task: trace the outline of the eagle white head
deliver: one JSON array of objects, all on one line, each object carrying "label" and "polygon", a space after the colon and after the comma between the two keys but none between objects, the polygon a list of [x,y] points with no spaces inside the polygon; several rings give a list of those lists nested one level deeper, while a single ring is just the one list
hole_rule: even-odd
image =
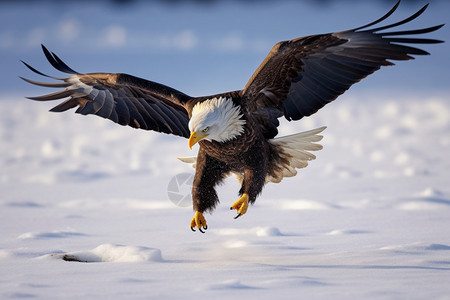
[{"label": "eagle white head", "polygon": [[239,107],[235,106],[231,98],[220,97],[218,98],[214,98],[198,103],[193,107],[192,114],[189,124],[189,130],[192,132],[189,140],[189,146],[191,149],[194,144],[203,139],[211,141],[224,142],[231,140],[243,133],[245,122],[242,118]]}]

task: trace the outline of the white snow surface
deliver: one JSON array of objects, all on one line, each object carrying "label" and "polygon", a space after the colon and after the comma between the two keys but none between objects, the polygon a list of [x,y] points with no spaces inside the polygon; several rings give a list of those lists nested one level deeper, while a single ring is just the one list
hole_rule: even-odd
[{"label": "white snow surface", "polygon": [[[193,215],[192,208],[176,206],[168,199],[167,186],[172,177],[181,173],[193,173],[193,169],[175,158],[196,155],[182,138],[123,127],[94,116],[86,117],[69,112],[58,114],[47,112],[53,103],[36,103],[19,97],[0,100],[0,298],[79,299],[226,299],[446,299],[450,298],[450,95],[362,94],[346,94],[311,117],[294,123],[282,122],[281,136],[326,125],[323,142],[324,149],[315,153],[318,157],[295,177],[286,179],[279,184],[268,184],[260,197],[244,216],[236,220],[229,207],[237,198],[238,184],[233,177],[218,189],[221,203],[213,214],[205,214],[209,227],[205,234],[190,231],[189,224]],[[189,187],[180,187],[180,194],[189,192]]]}]

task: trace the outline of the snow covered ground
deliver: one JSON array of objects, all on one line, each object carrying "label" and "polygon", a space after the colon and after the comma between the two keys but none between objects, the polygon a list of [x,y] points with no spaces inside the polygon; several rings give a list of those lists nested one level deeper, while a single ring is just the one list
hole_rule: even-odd
[{"label": "snow covered ground", "polygon": [[[309,167],[279,184],[270,184],[246,215],[236,220],[229,207],[237,198],[238,184],[232,177],[218,190],[222,203],[212,215],[206,215],[209,228],[205,234],[191,232],[189,224],[193,215],[192,208],[174,205],[172,181],[192,175],[194,170],[175,157],[196,155],[180,138],[121,127],[99,117],[48,113],[54,103],[35,103],[23,98],[49,91],[23,83],[16,75],[37,79],[18,60],[23,59],[45,73],[54,74],[38,47],[42,42],[79,72],[125,72],[167,84],[193,95],[216,93],[241,88],[275,42],[300,36],[355,27],[376,19],[388,11],[395,1],[319,1],[266,1],[217,1],[210,5],[190,4],[186,2],[139,1],[129,6],[105,6],[105,2],[63,1],[0,2],[0,298],[79,299],[152,299],[221,299],[225,298],[268,299],[450,299],[450,93],[448,85],[450,26],[427,37],[447,40],[446,44],[424,46],[432,55],[377,72],[311,118],[281,126],[282,136],[326,125],[322,149]],[[405,30],[446,23],[450,6],[449,1],[433,1],[426,13],[412,24],[403,26]],[[410,4],[404,1],[393,17],[394,22],[417,11],[427,1],[421,0]],[[181,185],[178,192],[181,197],[189,193],[189,185]]]},{"label": "snow covered ground", "polygon": [[[178,161],[175,157],[193,155],[186,140],[122,127],[97,117],[85,117],[71,113],[55,114],[47,112],[51,104],[31,102],[22,98],[5,99],[0,102],[0,237],[0,298],[83,299],[101,298],[216,299],[233,297],[267,299],[281,298],[310,299],[450,299],[450,190],[449,181],[450,159],[450,93],[427,95],[369,93],[362,91],[344,96],[312,117],[296,123],[282,125],[283,134],[327,125],[323,141],[324,149],[316,153],[318,158],[296,176],[266,187],[263,194],[243,218],[235,220],[228,206],[236,200],[238,186],[233,177],[220,188],[221,206],[211,215],[206,215],[209,227],[205,234],[191,232],[189,224],[193,214],[191,207],[178,207],[170,201],[167,192],[168,183],[177,174],[193,174],[191,167]],[[188,186],[182,186],[179,194],[188,193]]]}]

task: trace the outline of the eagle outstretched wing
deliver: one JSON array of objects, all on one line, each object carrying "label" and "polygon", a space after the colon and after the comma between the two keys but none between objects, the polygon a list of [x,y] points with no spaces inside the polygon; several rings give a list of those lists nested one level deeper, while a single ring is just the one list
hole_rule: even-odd
[{"label": "eagle outstretched wing", "polygon": [[[389,17],[397,8],[400,2],[400,1],[383,17],[369,24],[350,30],[327,34],[315,35],[277,43],[253,75],[242,92],[249,113],[277,115],[272,111],[278,110],[278,117],[284,115],[287,120],[298,120],[305,116],[311,115],[328,103],[334,100],[354,84],[377,70],[382,66],[393,65],[389,60],[405,60],[414,59],[409,55],[427,55],[427,52],[417,48],[404,45],[405,44],[426,44],[443,42],[438,40],[402,36],[419,34],[432,32],[442,27],[441,25],[415,30],[388,32],[380,33],[380,31],[398,26],[414,20],[426,10],[427,4],[415,14],[399,22],[389,25],[372,29],[367,29]],[[276,120],[270,124],[274,127],[279,126]]]},{"label": "eagle outstretched wing", "polygon": [[96,73],[80,74],[69,67],[57,56],[49,51],[42,45],[43,50],[46,57],[53,67],[60,71],[72,75],[65,78],[57,78],[43,74],[24,62],[29,69],[40,75],[62,81],[54,83],[43,83],[20,77],[30,83],[46,87],[65,88],[55,93],[37,97],[27,97],[32,100],[45,101],[69,98],[50,110],[56,112],[61,112],[78,106],[76,112],[84,115],[92,114],[109,119],[121,125],[126,125],[137,128],[171,134],[188,138],[190,134],[188,127],[189,117],[184,105],[192,98],[181,92],[164,85],[125,74],[119,73]]},{"label": "eagle outstretched wing", "polygon": [[[236,95],[243,99],[243,105],[249,114],[255,119],[266,138],[272,138],[277,135],[278,118],[284,115],[287,120],[297,120],[314,113],[328,103],[334,100],[357,82],[384,66],[394,64],[389,60],[406,60],[413,59],[412,55],[427,55],[426,51],[404,44],[427,44],[443,42],[438,40],[403,36],[414,35],[432,32],[442,27],[441,25],[415,30],[380,32],[412,21],[426,10],[427,4],[412,16],[393,24],[372,29],[367,29],[388,18],[399,7],[399,2],[383,17],[369,24],[350,30],[340,32],[310,36],[277,43],[253,75],[243,90],[217,95],[228,96]],[[59,92],[29,99],[43,101],[69,98],[51,110],[61,112],[78,106],[77,113],[98,115],[123,125],[172,134],[189,138],[189,112],[194,104],[209,97],[193,98],[179,91],[164,85],[125,74],[99,73],[80,74],[69,67],[57,56],[42,46],[45,55],[54,68],[62,72],[70,74],[68,78],[58,78],[46,75],[24,63],[31,70],[39,75],[62,81],[55,83],[44,83],[21,78],[30,83],[46,87],[65,88]]]}]

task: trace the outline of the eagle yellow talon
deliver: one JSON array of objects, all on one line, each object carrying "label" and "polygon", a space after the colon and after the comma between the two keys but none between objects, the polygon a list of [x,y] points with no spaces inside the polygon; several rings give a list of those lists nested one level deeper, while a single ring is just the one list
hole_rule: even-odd
[{"label": "eagle yellow talon", "polygon": [[231,210],[236,209],[238,213],[238,214],[235,218],[235,219],[241,216],[246,213],[248,208],[249,204],[248,200],[249,198],[248,194],[244,193],[237,201],[232,204],[230,208]]},{"label": "eagle yellow talon", "polygon": [[198,228],[200,232],[204,233],[203,229],[204,230],[208,229],[207,228],[206,220],[201,212],[196,211],[196,212],[191,222],[190,226],[192,231],[196,231],[195,228]]}]

